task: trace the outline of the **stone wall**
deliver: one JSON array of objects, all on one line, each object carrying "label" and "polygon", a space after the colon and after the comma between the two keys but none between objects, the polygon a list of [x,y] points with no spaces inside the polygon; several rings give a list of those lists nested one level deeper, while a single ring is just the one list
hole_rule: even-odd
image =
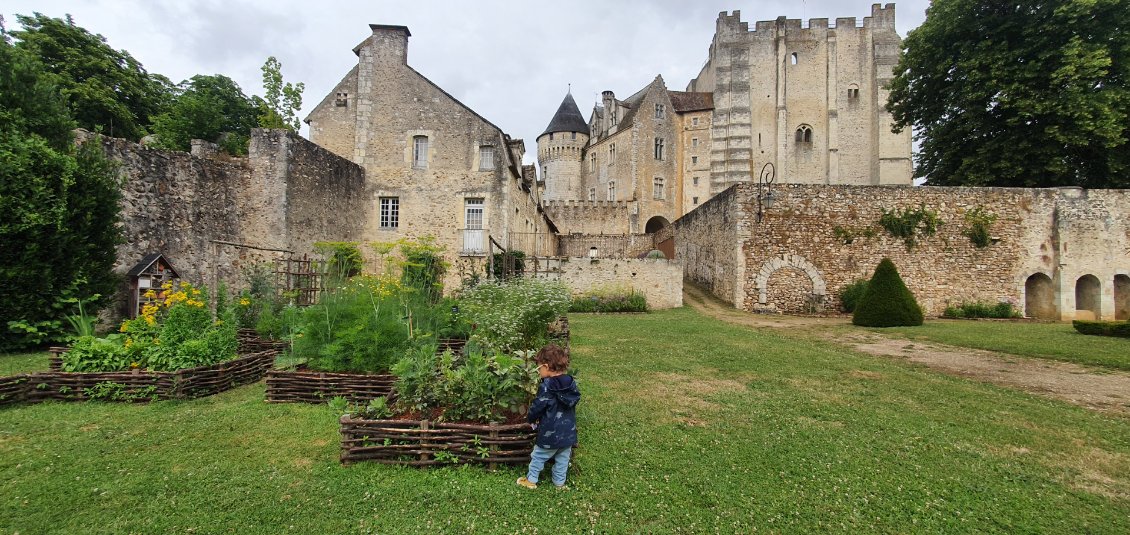
[{"label": "stone wall", "polygon": [[[757,222],[756,185],[743,184],[726,191],[732,207],[724,211],[714,200],[676,222],[676,243],[689,278],[714,286],[734,284],[733,303],[741,309],[787,311],[838,308],[838,292],[853,280],[869,278],[881,258],[890,257],[928,314],[939,315],[947,305],[970,301],[1009,301],[1021,309],[1050,306],[1058,319],[1094,316],[1113,319],[1117,314],[1116,277],[1130,272],[1130,190],[1037,189],[787,185],[774,188],[776,201]],[[934,236],[920,236],[912,249],[878,224],[884,210],[922,208],[936,212],[941,223]],[[989,231],[993,241],[986,247],[976,247],[966,234],[971,225],[965,216],[977,208],[997,216]],[[691,253],[695,248],[740,248],[741,275],[736,275],[728,258]],[[1028,288],[1037,291],[1030,278],[1050,278],[1053,290],[1047,293],[1054,303],[1027,300]],[[1094,301],[1096,310],[1076,313],[1078,285],[1080,301]],[[1096,277],[1100,289],[1092,297],[1081,278]],[[708,234],[710,228],[738,228],[737,235],[722,233]],[[728,287],[714,293],[726,299]],[[797,273],[804,273],[809,282],[799,281]]]},{"label": "stone wall", "polygon": [[745,205],[739,201],[737,188],[731,188],[714,197],[674,222],[676,257],[684,267],[684,277],[708,289],[715,295],[727,302],[741,303],[740,293],[744,290],[745,264],[741,254],[743,238],[748,235],[749,224]]},{"label": "stone wall", "polygon": [[599,200],[595,201],[579,200],[545,200],[543,204],[545,212],[557,227],[561,234],[581,233],[588,234],[630,234],[629,217],[633,203],[626,201],[615,201]]},{"label": "stone wall", "polygon": [[675,308],[682,306],[682,266],[675,262],[659,259],[594,259],[574,257],[558,264],[558,268],[543,276],[559,279],[570,287],[576,296],[589,291],[616,288],[632,289],[645,295],[650,308],[655,309]]},{"label": "stone wall", "polygon": [[592,248],[596,248],[596,258],[640,258],[656,247],[655,236],[650,234],[630,234],[614,235],[573,233],[575,234],[559,235],[557,241],[558,247],[556,255],[566,257],[589,257]]}]

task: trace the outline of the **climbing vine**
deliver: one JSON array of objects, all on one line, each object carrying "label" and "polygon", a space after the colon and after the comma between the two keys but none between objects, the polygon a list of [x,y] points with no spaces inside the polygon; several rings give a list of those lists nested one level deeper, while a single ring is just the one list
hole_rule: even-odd
[{"label": "climbing vine", "polygon": [[966,225],[962,233],[970,239],[971,243],[978,248],[985,248],[993,242],[989,232],[990,228],[997,219],[997,215],[979,206],[966,212],[964,217]]},{"label": "climbing vine", "polygon": [[908,250],[912,249],[917,243],[920,235],[933,236],[936,232],[938,227],[942,224],[937,212],[927,209],[923,203],[915,208],[896,209],[888,211],[884,209],[879,221],[880,226],[893,236],[902,239]]},{"label": "climbing vine", "polygon": [[874,227],[869,226],[865,227],[845,227],[837,225],[833,228],[833,235],[844,244],[851,244],[856,238],[873,238],[877,233]]}]

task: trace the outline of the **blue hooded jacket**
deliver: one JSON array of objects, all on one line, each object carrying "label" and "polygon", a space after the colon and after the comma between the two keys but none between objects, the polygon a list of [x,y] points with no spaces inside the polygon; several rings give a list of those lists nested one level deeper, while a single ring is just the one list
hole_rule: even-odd
[{"label": "blue hooded jacket", "polygon": [[538,393],[528,412],[527,418],[530,423],[538,422],[536,444],[544,448],[555,449],[571,447],[577,443],[577,437],[575,408],[581,396],[575,380],[569,374],[544,378],[539,386]]}]

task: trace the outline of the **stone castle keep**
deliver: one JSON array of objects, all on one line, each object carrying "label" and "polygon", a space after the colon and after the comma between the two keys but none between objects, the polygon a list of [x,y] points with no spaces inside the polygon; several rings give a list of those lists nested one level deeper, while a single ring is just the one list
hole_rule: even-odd
[{"label": "stone castle keep", "polygon": [[[886,88],[902,44],[894,28],[894,4],[875,5],[860,24],[853,18],[759,21],[750,29],[737,12],[720,14],[703,70],[679,92],[658,76],[624,100],[607,90],[586,117],[568,93],[536,141],[538,165],[523,165],[526,147],[408,65],[408,27],[376,24],[353,50],[357,63],[309,114],[310,141],[284,131],[253,130],[248,158],[227,158],[196,142],[192,154],[152,149],[121,140],[102,139],[107,154],[124,164],[123,216],[128,241],[118,251],[121,272],[150,252],[163,252],[190,281],[237,283],[245,266],[313,253],[316,241],[384,242],[433,235],[451,262],[446,287],[456,288],[461,276],[482,273],[490,251],[523,250],[541,275],[560,278],[577,291],[623,285],[646,294],[654,308],[681,306],[684,276],[743,310],[795,313],[835,310],[842,286],[869,275],[881,257],[891,257],[930,315],[966,300],[1010,301],[1030,316],[1049,319],[1130,318],[1130,190],[911,187],[910,133],[891,134]],[[936,212],[940,229],[910,249],[876,223],[884,211],[916,208]],[[970,213],[992,213],[991,242],[978,247],[967,238]],[[758,188],[756,171],[773,170],[773,202]],[[640,259],[657,248],[669,259]]]}]

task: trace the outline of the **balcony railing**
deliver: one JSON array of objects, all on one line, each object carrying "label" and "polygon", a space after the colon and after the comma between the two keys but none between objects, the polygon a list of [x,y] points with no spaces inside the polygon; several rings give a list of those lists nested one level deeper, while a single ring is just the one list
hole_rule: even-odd
[{"label": "balcony railing", "polygon": [[460,229],[462,233],[462,254],[469,255],[478,255],[486,253],[486,229]]}]

